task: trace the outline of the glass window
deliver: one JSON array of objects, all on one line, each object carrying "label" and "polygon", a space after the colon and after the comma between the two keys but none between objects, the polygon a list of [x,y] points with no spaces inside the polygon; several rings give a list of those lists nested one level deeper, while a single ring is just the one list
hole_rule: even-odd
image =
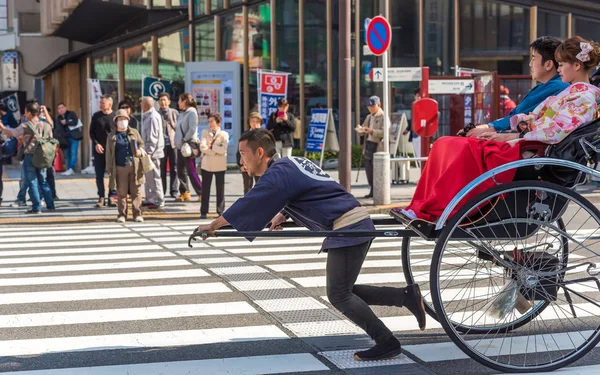
[{"label": "glass window", "polygon": [[588,40],[593,40],[595,41],[600,40],[600,22],[593,20],[585,18],[577,17],[573,19],[575,31],[574,35],[578,35]]},{"label": "glass window", "polygon": [[118,97],[118,74],[117,55],[115,51],[114,53],[103,56],[93,58],[92,78],[99,80],[102,94],[111,94],[116,104]]},{"label": "glass window", "polygon": [[[425,0],[424,5],[424,44],[423,48],[424,54],[424,66],[430,66],[430,75],[453,75],[455,62],[454,59],[454,16],[453,12],[454,6],[453,2],[445,0]],[[405,17],[409,17],[413,24],[418,20],[417,11],[418,4],[414,3],[410,13],[402,12]],[[418,29],[411,30],[409,29],[408,34],[413,36],[415,32],[418,40]],[[407,31],[402,29],[398,39],[405,40],[404,35]],[[413,47],[411,51],[414,57],[419,55],[415,52]],[[405,43],[409,46],[417,46],[418,43],[411,44]],[[399,25],[404,25],[408,22],[400,22]]]},{"label": "glass window", "polygon": [[529,9],[521,7],[498,3],[490,0],[461,0],[460,27],[461,43],[460,48],[462,56],[485,55],[486,51],[493,50],[497,52],[514,55],[515,51],[527,55],[529,43]]},{"label": "glass window", "polygon": [[166,0],[152,0],[152,7],[157,7],[155,8],[162,7],[166,7]]},{"label": "glass window", "polygon": [[[173,99],[185,91],[185,62],[188,61],[189,51],[189,33],[187,29],[186,29],[164,36],[158,38],[159,74],[163,79],[172,81],[172,92],[170,93]],[[171,101],[172,106],[176,106],[176,101]]]},{"label": "glass window", "polygon": [[174,7],[187,7],[189,2],[189,0],[172,0],[172,2],[171,6]]},{"label": "glass window", "polygon": [[195,16],[200,16],[205,14],[205,0],[194,0],[194,12]]},{"label": "glass window", "polygon": [[299,12],[298,1],[294,0],[278,0],[276,4],[277,22],[276,36],[277,34],[276,44],[277,57],[275,70],[292,73],[288,77],[288,87],[287,98],[290,105],[290,111],[296,116],[300,115],[302,108],[300,105],[299,90],[299,50],[298,46],[299,40]]},{"label": "glass window", "polygon": [[540,10],[538,13],[538,26],[537,35],[539,36],[552,35],[564,39],[568,36],[567,23],[567,15],[561,14]]},{"label": "glass window", "polygon": [[151,0],[130,0],[130,5],[146,6],[147,7],[149,5],[150,1]]},{"label": "glass window", "polygon": [[215,42],[214,25],[214,21],[209,21],[209,22],[201,24],[195,26],[195,38],[194,61],[211,61],[215,60]]},{"label": "glass window", "polygon": [[243,0],[230,0],[230,7],[232,7],[243,3]]},{"label": "glass window", "polygon": [[132,106],[132,116],[136,117],[138,121],[141,121],[141,88],[141,81],[143,76],[152,76],[152,43],[149,41],[139,45],[124,49],[124,56],[125,80],[124,87],[125,89],[124,98],[130,102]]},{"label": "glass window", "polygon": [[211,0],[211,10],[214,11],[220,10],[224,8],[224,0]]},{"label": "glass window", "polygon": [[[327,108],[327,56],[326,52],[327,48],[326,25],[326,4],[325,0],[306,0],[304,10],[304,28],[305,32],[304,41],[304,58],[305,80],[305,103],[302,105],[307,117],[311,110],[316,107]],[[368,2],[362,1],[361,5]],[[308,124],[303,124],[306,129]]]}]

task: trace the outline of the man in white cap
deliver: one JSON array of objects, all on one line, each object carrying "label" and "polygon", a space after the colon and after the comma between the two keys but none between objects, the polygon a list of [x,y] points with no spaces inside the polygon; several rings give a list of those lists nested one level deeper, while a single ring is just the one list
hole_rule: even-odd
[{"label": "man in white cap", "polygon": [[364,198],[373,198],[373,161],[374,153],[384,151],[384,142],[383,144],[384,134],[385,114],[381,107],[381,102],[379,96],[371,96],[366,103],[370,114],[366,118],[362,126],[360,124],[356,126],[355,131],[362,136],[368,135],[364,145],[363,153],[365,162],[365,171],[367,176],[367,180],[371,191]]}]

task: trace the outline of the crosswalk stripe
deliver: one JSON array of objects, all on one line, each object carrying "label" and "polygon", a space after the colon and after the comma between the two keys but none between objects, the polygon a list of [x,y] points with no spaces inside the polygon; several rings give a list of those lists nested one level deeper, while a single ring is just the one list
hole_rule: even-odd
[{"label": "crosswalk stripe", "polygon": [[170,252],[160,251],[162,252],[130,253],[84,255],[55,256],[49,257],[40,257],[10,258],[1,260],[1,264],[8,264],[45,263],[68,262],[82,261],[105,260],[118,260],[116,259],[124,260],[131,259],[154,258],[169,258],[176,257],[176,255]]},{"label": "crosswalk stripe", "polygon": [[264,273],[268,273],[267,269],[257,266],[240,266],[238,267],[224,267],[210,268],[211,271],[218,275],[228,275],[245,274]]},{"label": "crosswalk stripe", "polygon": [[[150,243],[151,241],[145,238],[129,238],[127,239],[97,240],[89,241],[75,241],[53,242],[47,242],[42,245],[47,248],[65,247],[69,247],[97,245],[115,245],[140,243]],[[0,243],[0,249],[13,249],[14,247],[25,248],[39,248],[41,244],[28,242],[25,240],[23,240],[17,244],[13,243],[10,244],[6,243]]]},{"label": "crosswalk stripe", "polygon": [[[27,238],[27,243],[40,242],[68,241],[85,240],[89,241],[94,240],[110,239],[115,238],[115,234],[90,234],[88,235],[71,235],[49,236],[38,236],[33,235]],[[119,233],[118,235],[119,239],[137,238],[141,238],[139,234],[130,232],[126,233]],[[3,244],[7,244],[12,243],[12,244],[19,243],[23,242],[23,238],[14,237],[10,238],[4,238],[2,241]]]},{"label": "crosswalk stripe", "polygon": [[242,357],[184,361],[118,365],[80,368],[42,370],[4,373],[7,375],[126,375],[182,375],[199,374],[222,375],[240,374],[249,375],[260,375],[294,373],[321,371],[329,371],[329,368],[309,353],[300,353],[298,354],[288,354]]},{"label": "crosswalk stripe", "polygon": [[45,236],[56,235],[64,236],[71,235],[97,235],[110,233],[114,236],[120,236],[124,233],[131,234],[132,232],[126,228],[117,228],[113,229],[107,228],[103,230],[91,230],[86,227],[80,227],[82,228],[71,230],[45,230],[42,228],[31,231],[21,229],[17,229],[12,231],[0,232],[0,238],[9,237],[17,237],[15,236],[33,238],[40,235],[47,235]]},{"label": "crosswalk stripe", "polygon": [[240,291],[256,291],[265,290],[288,289],[293,289],[296,287],[284,280],[278,279],[270,279],[268,280],[258,280],[236,281],[232,281],[230,282],[233,287]]},{"label": "crosswalk stripe", "polygon": [[[582,375],[580,374],[595,375],[600,374],[600,365],[591,365],[589,366],[579,366],[562,368],[554,371],[548,372],[536,372],[537,375],[556,375],[554,374],[563,375]],[[513,375],[528,375],[531,373],[513,373]],[[501,375],[500,373],[495,375]]]},{"label": "crosswalk stripe", "polygon": [[191,265],[190,263],[183,259],[176,259],[172,260],[147,261],[131,262],[94,263],[70,265],[42,266],[28,267],[0,268],[0,274],[12,274],[35,273],[66,272],[69,271],[85,271],[94,270],[117,269],[140,268],[162,267],[181,266]]},{"label": "crosswalk stripe", "polygon": [[199,269],[183,269],[181,270],[134,272],[80,275],[62,276],[35,277],[27,278],[0,278],[0,287],[13,286],[41,285],[86,283],[124,281],[149,280],[178,278],[206,277],[210,275],[204,271]]},{"label": "crosswalk stripe", "polygon": [[14,293],[10,293],[0,294],[0,305],[22,304],[29,303],[41,303],[54,302],[113,299],[124,298],[154,297],[161,296],[189,295],[215,293],[226,293],[232,291],[222,283],[217,282],[215,283],[204,283],[132,287],[93,289],[36,292]]},{"label": "crosswalk stripe", "polygon": [[78,254],[87,253],[116,252],[125,253],[133,251],[139,251],[160,250],[164,249],[161,246],[153,244],[148,244],[144,245],[122,246],[115,247],[113,246],[105,247],[81,247],[69,249],[62,248],[56,249],[17,250],[10,251],[6,250],[0,251],[0,258],[14,256],[52,255],[74,253]]},{"label": "crosswalk stripe", "polygon": [[319,302],[315,298],[309,297],[299,297],[297,298],[276,299],[268,300],[259,300],[253,301],[264,310],[270,312],[292,311],[301,310],[307,310],[326,309],[328,307]]},{"label": "crosswalk stripe", "polygon": [[0,315],[0,328],[13,328],[78,324],[82,324],[127,321],[139,321],[146,320],[215,315],[252,314],[258,313],[250,304],[243,302],[237,302],[183,305],[152,306],[137,308],[130,308],[97,310],[75,311],[6,315]]},{"label": "crosswalk stripe", "polygon": [[[566,333],[558,333],[534,335],[527,335],[514,337],[474,340],[466,340],[471,347],[484,352],[487,357],[492,358],[502,355],[515,355],[527,353],[528,356],[537,353],[541,353],[549,351],[566,350],[571,350],[576,346],[583,344],[586,339],[592,336],[593,331],[575,331]],[[414,345],[406,345],[402,348],[425,362],[432,362],[456,360],[470,358],[452,342],[444,342],[442,343],[433,343]]]},{"label": "crosswalk stripe", "polygon": [[0,233],[5,232],[23,236],[27,236],[38,233],[51,233],[60,234],[66,231],[90,231],[105,232],[108,230],[118,230],[122,231],[124,230],[129,231],[129,229],[125,228],[121,225],[94,225],[90,224],[84,226],[80,225],[66,226],[29,226],[7,227],[0,228]]},{"label": "crosswalk stripe", "polygon": [[0,352],[5,356],[17,356],[76,351],[115,350],[156,347],[186,346],[215,343],[272,340],[290,338],[276,326],[270,325],[258,326],[234,327],[210,329],[141,333],[129,334],[86,336],[15,340],[8,340],[0,341]]}]

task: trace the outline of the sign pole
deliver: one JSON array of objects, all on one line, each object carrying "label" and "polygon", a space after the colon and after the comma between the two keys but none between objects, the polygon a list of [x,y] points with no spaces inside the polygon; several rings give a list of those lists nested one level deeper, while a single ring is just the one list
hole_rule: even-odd
[{"label": "sign pole", "polygon": [[387,51],[382,55],[383,65],[383,94],[384,110],[385,114],[384,119],[384,152],[389,153],[389,131],[390,125],[389,121],[390,107],[389,86],[388,75],[388,53]]},{"label": "sign pole", "polygon": [[327,114],[327,118],[324,135],[323,136],[323,142],[321,151],[321,155],[319,167],[322,168],[323,166],[324,156],[326,145],[327,136],[329,125],[329,118],[331,111],[331,109],[328,109]]}]

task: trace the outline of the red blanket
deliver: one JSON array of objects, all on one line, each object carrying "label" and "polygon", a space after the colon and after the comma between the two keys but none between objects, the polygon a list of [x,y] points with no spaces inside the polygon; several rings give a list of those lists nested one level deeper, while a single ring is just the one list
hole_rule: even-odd
[{"label": "red blanket", "polygon": [[[416,189],[415,194],[410,204],[406,209],[414,212],[418,218],[430,221],[435,221],[440,217],[446,207],[462,188],[485,172],[504,164],[515,161],[520,159],[520,149],[518,145],[514,147],[505,142],[486,141],[472,138],[454,137],[442,137],[435,142]],[[493,180],[488,180],[480,185],[468,194],[466,198],[453,210],[452,215],[465,203],[476,195],[494,186]],[[516,170],[511,170],[496,176],[496,182],[503,183],[512,181]]]}]

